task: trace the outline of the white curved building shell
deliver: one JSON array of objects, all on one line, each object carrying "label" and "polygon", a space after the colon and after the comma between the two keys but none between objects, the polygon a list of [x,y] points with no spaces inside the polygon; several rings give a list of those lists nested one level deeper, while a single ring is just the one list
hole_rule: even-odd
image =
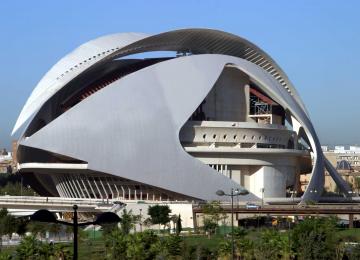
[{"label": "white curved building shell", "polygon": [[[263,196],[270,198],[285,197],[288,190],[295,190],[299,188],[298,178],[300,174],[312,172],[307,189],[302,196],[303,200],[318,200],[321,195],[324,183],[324,166],[346,195],[349,188],[324,157],[317,137],[303,102],[285,74],[273,60],[256,46],[244,39],[224,32],[204,29],[185,29],[149,36],[141,34],[118,34],[102,37],[81,46],[58,62],[41,80],[26,103],[14,128],[14,132],[29,121],[19,142],[18,154],[20,170],[23,174],[31,177],[40,192],[48,195],[70,197],[91,197],[148,200],[204,200],[221,199],[214,194],[218,189],[245,188],[252,192],[243,200],[255,200]],[[181,55],[163,58],[132,59],[125,56],[150,51],[174,51]],[[297,143],[301,139],[307,143],[308,149]]]}]

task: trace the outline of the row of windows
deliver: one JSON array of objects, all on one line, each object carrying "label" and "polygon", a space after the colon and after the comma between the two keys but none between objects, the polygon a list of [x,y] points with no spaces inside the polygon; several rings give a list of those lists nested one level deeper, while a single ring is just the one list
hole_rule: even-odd
[{"label": "row of windows", "polygon": [[344,160],[359,160],[359,156],[350,156],[346,155],[348,156],[339,156],[339,159]]},{"label": "row of windows", "polygon": [[[268,141],[281,142],[283,138],[279,137],[261,136],[257,136],[253,135],[248,137],[247,135],[243,135],[242,138],[243,140],[247,140],[247,139],[251,138],[251,140],[261,140]],[[228,140],[232,138],[234,140],[238,139],[238,135],[236,134],[229,136],[226,134],[225,133],[222,137],[223,140]],[[218,137],[217,134],[213,134],[212,137],[212,139],[216,139]],[[204,140],[209,136],[206,133],[202,136]]]}]

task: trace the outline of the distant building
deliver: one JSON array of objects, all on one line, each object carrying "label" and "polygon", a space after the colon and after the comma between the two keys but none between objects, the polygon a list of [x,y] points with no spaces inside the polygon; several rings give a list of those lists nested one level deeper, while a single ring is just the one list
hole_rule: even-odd
[{"label": "distant building", "polygon": [[13,171],[13,166],[12,153],[7,151],[5,148],[0,150],[0,173],[12,173]]},{"label": "distant building", "polygon": [[326,151],[324,154],[329,161],[331,162],[334,167],[336,167],[338,163],[339,162],[344,160],[350,163],[351,167],[353,167],[355,171],[356,170],[360,169],[360,147],[358,146],[349,146],[348,150],[345,146],[335,146],[335,149]]},{"label": "distant building", "polygon": [[[357,191],[356,184],[356,178],[360,178],[360,146],[349,146],[337,145],[332,149],[327,146],[321,146],[325,156],[345,181],[349,183],[353,190]],[[338,191],[337,186],[327,170],[325,172],[325,184],[324,186],[326,190],[331,192]],[[301,180],[302,190],[305,190],[309,179],[309,175],[302,175]]]},{"label": "distant building", "polygon": [[16,167],[18,162],[17,159],[17,146],[18,148],[17,140],[13,140],[12,143],[12,159],[14,167]]},{"label": "distant building", "polygon": [[329,146],[321,146],[321,148],[323,152],[327,152],[329,148],[327,147]]}]

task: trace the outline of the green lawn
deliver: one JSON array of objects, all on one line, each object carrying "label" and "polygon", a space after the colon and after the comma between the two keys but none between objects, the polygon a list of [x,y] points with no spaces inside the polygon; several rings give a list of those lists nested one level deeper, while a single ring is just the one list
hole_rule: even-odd
[{"label": "green lawn", "polygon": [[360,242],[360,229],[353,228],[351,229],[345,229],[339,230],[338,229],[337,234],[342,240],[352,242]]},{"label": "green lawn", "polygon": [[222,235],[212,235],[210,239],[206,236],[196,235],[192,235],[194,236],[186,236],[184,237],[184,241],[190,246],[200,245],[204,247],[211,248],[216,248],[220,242],[224,239],[224,236]]},{"label": "green lawn", "polygon": [[[80,242],[79,247],[79,251],[78,253],[79,259],[89,259],[87,260],[93,259],[97,260],[98,259],[104,259],[106,252],[105,244],[103,239],[99,238],[100,239],[84,241]],[[71,245],[68,246],[72,246],[72,243]]]}]

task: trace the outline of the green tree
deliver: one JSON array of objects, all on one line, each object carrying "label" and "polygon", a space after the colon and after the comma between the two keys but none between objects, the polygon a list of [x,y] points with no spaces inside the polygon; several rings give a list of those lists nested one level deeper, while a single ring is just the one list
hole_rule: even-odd
[{"label": "green tree", "polygon": [[233,232],[234,234],[234,238],[237,239],[243,239],[248,233],[249,232],[245,229],[241,227],[235,227]]},{"label": "green tree", "polygon": [[54,256],[54,260],[64,260],[71,259],[72,257],[72,255],[67,245],[63,244],[56,244],[55,243],[53,252]]},{"label": "green tree", "polygon": [[156,205],[152,206],[149,206],[148,210],[148,214],[150,217],[151,223],[154,224],[158,224],[160,230],[160,225],[164,225],[165,228],[165,226],[170,220],[169,214],[171,213],[169,206],[165,205]]},{"label": "green tree", "polygon": [[28,229],[27,230],[27,226],[29,222],[27,219],[23,218],[18,218],[16,221],[16,228],[15,232],[21,237],[23,237],[26,233]]},{"label": "green tree", "polygon": [[209,248],[201,245],[199,245],[196,250],[195,257],[195,259],[207,260],[208,259],[217,259],[217,252],[215,251],[210,250]]},{"label": "green tree", "polygon": [[334,231],[336,227],[336,218],[307,218],[297,225],[293,230],[291,238],[292,248],[300,260],[305,259],[336,259],[336,251],[338,244],[338,238],[334,235]]},{"label": "green tree", "polygon": [[106,259],[112,259],[116,260],[121,259],[126,259],[126,255],[127,245],[128,242],[126,236],[119,230],[114,229],[111,233],[106,235],[105,238],[105,245],[107,249],[108,254],[106,255]]},{"label": "green tree", "polygon": [[253,241],[247,238],[236,239],[236,250],[237,254],[240,258],[241,259],[254,259],[254,245]]},{"label": "green tree", "polygon": [[219,243],[218,252],[219,256],[223,258],[221,259],[230,259],[232,252],[232,248],[231,241],[227,240],[224,240]]},{"label": "green tree", "polygon": [[18,174],[12,174],[6,173],[8,174],[0,174],[0,194],[4,194],[16,196],[21,196],[19,195],[28,196],[33,196],[35,192],[27,185],[23,185],[26,184],[22,181],[22,177]]},{"label": "green tree", "polygon": [[125,235],[125,234],[118,230],[114,230],[113,232],[106,237],[106,245],[108,253],[106,257],[107,259],[136,260],[147,260],[154,259],[163,252],[165,251],[163,243],[160,240],[158,236],[151,231],[144,231],[144,232]]},{"label": "green tree", "polygon": [[206,217],[210,217],[212,219],[217,223],[222,219],[223,208],[221,206],[219,201],[212,201],[207,203],[202,206],[203,213],[204,213]]},{"label": "green tree", "polygon": [[1,225],[3,225],[3,228],[4,234],[8,236],[10,240],[12,238],[12,234],[16,232],[16,218],[11,215],[7,215],[7,216],[3,218]]},{"label": "green tree", "polygon": [[176,234],[179,235],[181,233],[182,229],[182,221],[180,213],[177,219],[176,228]]},{"label": "green tree", "polygon": [[12,258],[11,254],[8,252],[4,252],[0,251],[0,260],[11,260]]},{"label": "green tree", "polygon": [[176,257],[180,257],[182,252],[182,238],[179,236],[175,235],[171,235],[165,238],[165,247],[167,254],[167,259]]},{"label": "green tree", "polygon": [[256,245],[254,249],[254,254],[256,259],[289,259],[289,243],[288,236],[282,236],[277,230],[267,229],[261,232],[260,239],[256,240]]},{"label": "green tree", "polygon": [[219,221],[222,219],[223,215],[222,216],[223,210],[219,201],[211,201],[202,206],[202,208],[204,215],[204,223],[203,221],[204,226],[203,227],[206,232],[208,232],[210,238],[212,236],[210,235],[215,233],[218,226]]},{"label": "green tree", "polygon": [[11,239],[13,233],[16,232],[16,219],[14,216],[10,215],[7,209],[4,208],[0,210],[0,247],[2,246],[2,242],[1,237],[4,235],[6,235]]},{"label": "green tree", "polygon": [[214,234],[218,226],[218,225],[213,219],[209,218],[205,218],[203,223],[203,227],[204,231],[208,233],[209,237],[210,239],[211,237],[211,235]]},{"label": "green tree", "polygon": [[27,227],[28,231],[32,233],[35,237],[39,235],[42,238],[44,238],[46,234],[46,233],[49,229],[50,224],[44,223],[42,222],[32,221],[28,223]]},{"label": "green tree", "polygon": [[190,244],[185,241],[184,241],[182,245],[182,259],[187,260],[188,258],[188,260],[192,259],[196,259],[197,246],[195,245]]},{"label": "green tree", "polygon": [[131,230],[132,229],[134,228],[136,223],[140,220],[140,216],[138,215],[134,215],[132,212],[132,210],[128,211],[125,208],[122,213],[120,225],[121,225],[121,229],[124,234],[129,234]]},{"label": "green tree", "polygon": [[8,212],[6,208],[2,208],[0,211],[0,250],[2,246],[2,236],[5,235],[6,231],[5,230],[4,219],[8,216]]},{"label": "green tree", "polygon": [[51,249],[51,248],[46,245],[45,245],[40,241],[35,238],[35,236],[31,235],[33,236],[26,236],[22,239],[20,243],[16,248],[16,258],[19,259],[35,260],[42,259],[49,259],[50,255],[52,254]]}]

